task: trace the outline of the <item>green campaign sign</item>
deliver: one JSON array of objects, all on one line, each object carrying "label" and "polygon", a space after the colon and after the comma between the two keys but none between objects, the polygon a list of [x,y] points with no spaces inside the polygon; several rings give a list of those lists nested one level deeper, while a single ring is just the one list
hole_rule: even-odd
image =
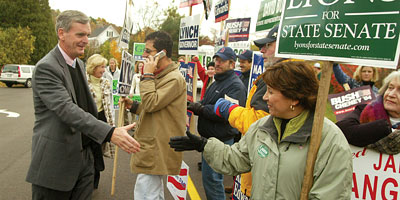
[{"label": "green campaign sign", "polygon": [[312,60],[324,60],[340,62],[346,62],[351,64],[390,68],[396,68],[399,58],[400,0],[366,0],[362,1],[350,0],[285,0],[279,32],[278,45],[276,52],[276,57],[294,58]]},{"label": "green campaign sign", "polygon": [[281,18],[281,14],[283,5],[284,4],[284,0],[261,0],[260,8],[259,9],[257,21],[256,26],[256,31],[263,31],[271,28],[277,24],[278,24]]},{"label": "green campaign sign", "polygon": [[145,43],[134,43],[134,46],[133,55],[136,61],[137,60],[143,59],[142,58],[142,56],[144,52],[145,47]]}]

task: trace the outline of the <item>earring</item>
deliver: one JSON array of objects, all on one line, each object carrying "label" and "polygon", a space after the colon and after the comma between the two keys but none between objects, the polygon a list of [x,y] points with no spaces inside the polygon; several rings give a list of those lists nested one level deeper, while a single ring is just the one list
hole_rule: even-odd
[{"label": "earring", "polygon": [[293,112],[295,109],[293,105],[290,105],[290,108]]}]

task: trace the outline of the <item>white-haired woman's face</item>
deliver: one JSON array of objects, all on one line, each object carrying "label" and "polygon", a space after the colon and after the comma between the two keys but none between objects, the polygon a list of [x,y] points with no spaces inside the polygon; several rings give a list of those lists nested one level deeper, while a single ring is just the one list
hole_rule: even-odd
[{"label": "white-haired woman's face", "polygon": [[400,118],[400,81],[398,78],[394,78],[389,84],[387,89],[384,94],[383,99],[384,107],[390,116],[390,117],[399,118]]},{"label": "white-haired woman's face", "polygon": [[373,68],[371,67],[363,67],[361,71],[361,77],[362,81],[371,81],[373,77],[374,73],[373,75]]}]

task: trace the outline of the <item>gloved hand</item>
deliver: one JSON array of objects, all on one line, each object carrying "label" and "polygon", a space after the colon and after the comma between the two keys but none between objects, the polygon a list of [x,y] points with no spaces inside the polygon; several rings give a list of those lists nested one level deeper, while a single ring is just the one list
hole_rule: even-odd
[{"label": "gloved hand", "polygon": [[198,152],[202,152],[204,149],[205,144],[206,146],[207,140],[206,138],[197,136],[192,134],[188,131],[186,131],[187,136],[183,136],[171,137],[170,140],[169,144],[171,148],[172,148],[176,151],[182,151],[193,150],[197,150]]},{"label": "gloved hand", "polygon": [[187,104],[187,110],[193,111],[192,112],[196,115],[202,115],[204,108],[204,106],[200,103],[196,102],[192,102],[188,101]]},{"label": "gloved hand", "polygon": [[214,106],[214,112],[216,115],[225,119],[228,120],[230,112],[235,108],[239,106],[239,105],[232,103],[229,101],[223,98],[219,98]]}]

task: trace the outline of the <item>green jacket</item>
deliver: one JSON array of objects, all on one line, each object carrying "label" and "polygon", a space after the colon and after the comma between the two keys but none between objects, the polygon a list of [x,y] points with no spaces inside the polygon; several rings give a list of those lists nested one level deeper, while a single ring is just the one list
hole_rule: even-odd
[{"label": "green jacket", "polygon": [[[273,120],[273,116],[267,116],[255,122],[240,141],[231,146],[226,145],[214,138],[210,138],[205,147],[203,154],[206,161],[217,172],[229,175],[235,175],[251,171],[253,180],[252,190],[251,195],[252,199],[257,199],[261,200],[270,199],[289,199],[291,200],[300,199],[301,187],[305,170],[313,119],[313,112],[308,115],[303,115],[298,116],[306,119],[291,120],[286,126],[284,137],[279,144],[277,126],[279,120]],[[343,199],[347,200],[351,198],[352,184],[352,153],[348,144],[341,130],[332,122],[325,118],[320,147],[317,157],[313,174],[314,178],[314,182],[309,194],[309,199],[330,199],[334,200]],[[292,134],[286,134],[292,130],[296,131]]]}]

